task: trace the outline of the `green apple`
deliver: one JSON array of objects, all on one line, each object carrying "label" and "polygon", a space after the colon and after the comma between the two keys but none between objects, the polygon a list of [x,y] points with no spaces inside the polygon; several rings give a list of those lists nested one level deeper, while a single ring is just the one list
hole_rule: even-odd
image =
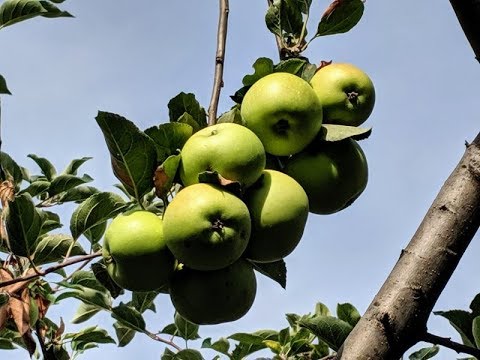
[{"label": "green apple", "polygon": [[367,74],[357,67],[351,64],[345,63],[333,63],[319,69],[313,77],[310,82],[321,102],[323,107],[324,123],[345,125],[352,126],[357,126],[365,122],[370,115],[374,107],[375,99],[375,91],[373,83]]},{"label": "green apple", "polygon": [[242,258],[231,265],[222,269],[211,271],[200,271],[186,268],[176,271],[172,277],[170,295],[172,302],[177,312],[186,319],[198,325],[215,324],[234,321],[245,315],[253,304],[256,294],[256,279],[252,264]]},{"label": "green apple", "polygon": [[168,247],[178,261],[191,268],[199,270],[215,270],[228,266],[237,260],[242,254],[247,246],[251,231],[250,215],[247,207],[243,201],[219,186],[203,183],[199,183],[184,188],[175,196],[165,211],[163,219],[165,240]]},{"label": "green apple", "polygon": [[175,267],[175,259],[166,246],[163,231],[163,222],[161,218],[148,211],[133,211],[135,212],[117,216],[108,227],[105,233],[103,248],[103,255],[109,275],[120,287],[134,291],[152,291],[166,286]]},{"label": "green apple", "polygon": [[216,125],[210,126],[197,132],[189,138],[183,147],[181,154],[181,161],[179,169],[180,178],[185,186],[199,182],[198,175],[203,172],[208,171],[216,171],[226,179],[239,182],[247,187],[253,184],[259,177],[265,166],[266,159],[265,150],[259,138],[251,131],[245,127],[234,123],[222,123]]},{"label": "green apple", "polygon": [[313,143],[309,149],[292,157],[286,164],[285,172],[298,181],[308,195],[310,212],[318,214],[330,214],[341,210],[350,205],[365,189],[368,181],[368,168],[365,154],[355,140],[347,139],[337,142],[331,142],[321,141]]},{"label": "green apple", "polygon": [[244,256],[252,261],[261,262],[271,262],[279,260],[290,254],[301,240],[309,212],[309,203],[307,195],[299,183],[289,176],[281,172],[273,170],[265,170],[257,183],[246,192],[245,201],[250,211],[252,222],[252,231],[248,247]]},{"label": "green apple", "polygon": [[301,78],[289,73],[278,72],[265,76],[254,83],[245,95],[241,107],[241,115],[245,125],[255,133],[264,144],[266,152],[275,155],[286,156],[300,152],[312,141],[321,128],[323,112],[321,104],[310,84]]}]

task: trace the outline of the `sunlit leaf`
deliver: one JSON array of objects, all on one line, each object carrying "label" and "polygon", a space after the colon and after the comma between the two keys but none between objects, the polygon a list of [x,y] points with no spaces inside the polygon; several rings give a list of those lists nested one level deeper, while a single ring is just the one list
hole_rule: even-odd
[{"label": "sunlit leaf", "polygon": [[340,141],[349,138],[359,141],[367,138],[371,135],[372,129],[370,128],[364,128],[351,126],[331,124],[323,124],[318,137],[330,142]]},{"label": "sunlit leaf", "polygon": [[48,263],[55,262],[62,260],[71,246],[70,255],[74,256],[86,254],[80,244],[74,242],[73,238],[69,235],[63,234],[53,234],[43,237],[38,243],[34,252],[34,261],[36,265],[40,265]]},{"label": "sunlit leaf", "polygon": [[316,316],[312,318],[302,318],[298,323],[301,327],[305,327],[309,330],[316,336],[329,345],[334,351],[338,351],[338,350],[345,340],[346,338],[353,328],[349,323],[332,316]]},{"label": "sunlit leaf", "polygon": [[315,37],[335,34],[348,32],[351,29],[360,21],[364,11],[364,2],[361,0],[334,0],[330,6],[327,9],[321,19],[316,32]]},{"label": "sunlit leaf", "polygon": [[80,303],[79,307],[78,308],[71,321],[74,324],[78,324],[86,321],[90,319],[100,311],[103,309],[93,305],[84,303]]},{"label": "sunlit leaf", "polygon": [[69,190],[78,186],[84,184],[93,180],[90,176],[86,175],[79,177],[69,174],[63,174],[54,178],[51,182],[50,186],[48,190],[49,196],[53,196]]},{"label": "sunlit leaf", "polygon": [[358,311],[352,304],[348,303],[344,303],[342,304],[338,304],[337,307],[337,317],[342,320],[348,323],[353,327],[357,324],[361,317],[360,313]]},{"label": "sunlit leaf", "polygon": [[273,62],[270,58],[261,57],[256,60],[253,65],[254,71],[253,75],[245,75],[242,81],[244,86],[250,86],[263,77],[270,74],[274,72],[274,67]]}]

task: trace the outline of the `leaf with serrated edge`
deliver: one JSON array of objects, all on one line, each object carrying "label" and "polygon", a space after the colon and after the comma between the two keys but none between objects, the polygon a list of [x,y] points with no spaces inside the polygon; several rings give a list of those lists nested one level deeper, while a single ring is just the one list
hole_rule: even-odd
[{"label": "leaf with serrated edge", "polygon": [[286,265],[283,259],[269,263],[260,263],[252,262],[254,269],[275,281],[279,284],[285,289],[286,287],[286,276],[287,272]]},{"label": "leaf with serrated edge", "polygon": [[70,223],[70,230],[74,239],[78,239],[84,232],[114,217],[123,211],[127,205],[125,203],[122,197],[114,193],[108,192],[100,192],[102,193],[97,193],[91,196],[77,207],[77,209],[73,212]]},{"label": "leaf with serrated edge", "polygon": [[7,84],[5,79],[1,74],[0,77],[0,94],[6,94],[11,95],[11,93],[7,86]]},{"label": "leaf with serrated edge", "polygon": [[337,317],[342,320],[345,321],[354,327],[357,323],[360,320],[361,316],[357,309],[351,304],[349,303],[344,303],[342,304],[338,304],[337,307]]},{"label": "leaf with serrated edge", "polygon": [[362,0],[334,0],[333,2],[326,11],[319,23],[315,37],[343,33],[347,32],[355,26],[360,20],[364,11],[364,4]]},{"label": "leaf with serrated edge", "polygon": [[256,60],[252,66],[254,69],[254,74],[250,75],[245,75],[242,81],[244,86],[250,86],[263,77],[270,74],[274,72],[273,62],[270,58],[261,57]]},{"label": "leaf with serrated edge", "polygon": [[96,118],[96,120],[102,131],[110,154],[112,167],[115,176],[122,182],[129,194],[140,202],[143,195],[150,191],[153,187],[153,176],[157,163],[157,152],[153,140],[144,133],[132,122],[119,115],[105,112],[99,112]]},{"label": "leaf with serrated edge", "polygon": [[70,255],[74,256],[79,255],[85,255],[86,253],[83,249],[80,244],[74,242],[73,238],[69,235],[63,234],[52,234],[44,237],[40,240],[35,249],[34,256],[34,262],[36,265],[40,265],[48,263],[55,262],[62,260],[72,245]]},{"label": "leaf with serrated edge", "polygon": [[321,139],[331,142],[340,141],[349,138],[353,139],[357,141],[363,140],[367,138],[371,135],[372,128],[363,128],[351,126],[331,124],[323,124],[319,134]]},{"label": "leaf with serrated edge", "polygon": [[304,318],[297,323],[302,327],[305,327],[320,339],[328,344],[334,351],[338,351],[338,350],[345,340],[346,338],[353,328],[351,325],[344,321],[331,316],[316,316],[312,318]]},{"label": "leaf with serrated edge", "polygon": [[112,308],[112,317],[118,321],[123,325],[137,331],[144,332],[146,324],[141,313],[134,308],[121,303],[117,307]]},{"label": "leaf with serrated edge", "polygon": [[[180,117],[185,113],[189,114],[194,121],[198,124],[199,128],[207,127],[206,113],[204,108],[200,106],[193,93],[189,93],[181,92],[176,96],[169,101],[168,105],[170,122],[178,122]],[[196,132],[197,131],[196,127],[191,124]]]},{"label": "leaf with serrated edge", "polygon": [[431,347],[423,348],[413,353],[409,356],[409,360],[424,360],[432,358],[436,355],[437,355],[440,349],[439,346],[435,345]]},{"label": "leaf with serrated edge", "polygon": [[145,132],[155,143],[157,150],[157,160],[160,164],[165,161],[167,157],[176,153],[183,148],[184,144],[193,133],[194,131],[193,127],[187,123],[175,122],[163,124],[146,129]]}]

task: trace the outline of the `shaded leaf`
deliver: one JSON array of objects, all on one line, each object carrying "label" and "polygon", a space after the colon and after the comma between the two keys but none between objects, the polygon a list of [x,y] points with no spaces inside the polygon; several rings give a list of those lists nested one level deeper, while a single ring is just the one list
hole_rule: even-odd
[{"label": "shaded leaf", "polygon": [[201,345],[201,348],[206,348],[211,349],[226,355],[229,355],[228,351],[230,346],[228,340],[224,338],[220,338],[220,339],[212,343],[211,338],[208,338],[204,339]]},{"label": "shaded leaf", "polygon": [[52,163],[47,159],[42,157],[40,157],[34,154],[30,154],[26,157],[28,157],[35,161],[36,164],[40,167],[41,173],[45,176],[48,181],[52,181],[56,174],[56,170]]},{"label": "shaded leaf", "polygon": [[258,345],[263,345],[264,340],[276,340],[278,337],[278,332],[274,330],[261,330],[251,333],[236,333],[229,336],[228,338],[245,344]]},{"label": "shaded leaf", "polygon": [[64,338],[71,339],[71,346],[74,351],[82,351],[93,347],[97,347],[96,343],[97,344],[101,343],[102,344],[115,343],[114,339],[109,336],[106,330],[102,329],[97,326],[93,326],[82,330],[82,331],[72,334],[66,334]]},{"label": "shaded leaf", "polygon": [[367,138],[371,135],[372,129],[370,128],[363,128],[351,126],[331,124],[323,124],[319,134],[320,138],[326,141],[332,142],[339,141],[349,138],[359,141]]},{"label": "shaded leaf", "polygon": [[462,310],[452,310],[448,311],[437,311],[433,313],[436,315],[441,316],[447,319],[450,323],[457,331],[460,335],[464,344],[468,346],[472,346],[475,347],[474,342],[472,331],[473,315],[469,312]]},{"label": "shaded leaf", "polygon": [[327,343],[334,351],[338,351],[338,350],[345,340],[346,338],[353,328],[349,323],[331,316],[316,316],[312,318],[306,318],[299,320],[298,324],[302,327],[306,328],[323,341]]},{"label": "shaded leaf", "polygon": [[254,70],[254,74],[250,75],[244,75],[242,82],[244,86],[250,86],[263,77],[270,74],[274,72],[274,67],[273,62],[270,58],[261,57],[256,60],[253,65]]},{"label": "shaded leaf", "polygon": [[478,316],[474,318],[472,324],[472,333],[475,344],[477,348],[480,348],[480,316]]},{"label": "shaded leaf", "polygon": [[158,197],[162,199],[167,198],[168,194],[172,188],[177,170],[180,164],[181,158],[181,154],[169,156],[161,165],[156,168],[154,175],[154,180],[155,192]]},{"label": "shaded leaf", "polygon": [[153,176],[156,165],[157,152],[153,140],[144,133],[138,129],[134,123],[116,114],[104,112],[99,112],[96,118],[96,120],[102,131],[111,157],[112,168],[115,176],[120,180],[130,195],[131,195],[139,202],[143,196],[153,188]]},{"label": "shaded leaf", "polygon": [[163,334],[168,334],[176,337],[178,330],[175,324],[173,323],[167,325],[159,332]]},{"label": "shaded leaf", "polygon": [[225,178],[220,174],[216,171],[205,171],[198,174],[198,179],[200,183],[205,183],[219,185],[225,188],[230,192],[239,197],[241,197],[242,193],[242,184],[237,181],[233,181]]},{"label": "shaded leaf", "polygon": [[25,193],[27,193],[31,195],[29,196],[35,197],[46,192],[49,189],[51,182],[47,180],[43,180],[39,179],[34,181],[26,188],[20,192],[20,194]]},{"label": "shaded leaf", "polygon": [[327,9],[321,19],[316,32],[315,37],[335,34],[348,32],[351,29],[360,21],[364,11],[364,4],[362,0],[334,0],[330,6]]},{"label": "shaded leaf", "polygon": [[7,86],[7,84],[5,79],[1,74],[0,77],[0,94],[6,94],[11,95],[11,93]]},{"label": "shaded leaf", "polygon": [[63,234],[52,234],[44,237],[39,241],[35,249],[34,256],[34,261],[36,265],[40,265],[63,260],[69,248],[72,246],[70,255],[74,256],[79,255],[85,255],[86,253],[83,249],[80,244],[74,242],[73,238],[69,235]]},{"label": "shaded leaf", "polygon": [[240,110],[238,106],[234,106],[232,109],[220,115],[220,116],[217,121],[217,123],[234,123],[242,125],[244,124],[242,119]]},{"label": "shaded leaf", "polygon": [[145,132],[148,136],[154,140],[157,151],[157,159],[158,163],[162,163],[171,155],[175,154],[182,149],[185,143],[193,133],[194,130],[192,126],[186,123],[176,122],[168,123],[146,129]]},{"label": "shaded leaf", "polygon": [[146,310],[150,310],[154,312],[156,311],[154,301],[157,296],[158,296],[159,292],[157,291],[141,292],[133,291],[132,294],[132,306],[136,309],[141,313],[145,312]]},{"label": "shaded leaf", "polygon": [[99,283],[109,291],[111,296],[115,298],[124,293],[124,290],[116,284],[110,276],[105,265],[102,260],[98,262],[91,265],[91,268],[94,276]]},{"label": "shaded leaf", "polygon": [[[189,114],[198,126],[200,128],[207,127],[207,118],[205,109],[201,107],[199,103],[196,99],[194,94],[182,92],[176,96],[169,101],[168,105],[170,122],[178,122],[181,117],[186,113]],[[193,124],[191,124],[195,132],[198,130]],[[184,123],[185,121],[179,121]]]},{"label": "shaded leaf", "polygon": [[67,191],[77,186],[84,184],[93,180],[90,176],[84,174],[81,178],[74,175],[67,174],[63,174],[58,176],[53,179],[50,186],[48,190],[49,196],[53,196],[65,191]]},{"label": "shaded leaf", "polygon": [[199,325],[193,323],[184,318],[177,312],[176,311],[174,318],[174,322],[178,331],[177,335],[182,338],[186,340],[194,340],[200,338],[199,334],[198,336]]},{"label": "shaded leaf", "polygon": [[28,257],[32,254],[42,227],[42,217],[40,212],[35,207],[29,194],[23,194],[15,197],[14,201],[10,203],[7,211],[6,222],[6,228],[9,240],[10,248],[15,255]]},{"label": "shaded leaf", "polygon": [[133,330],[143,332],[146,325],[142,315],[139,311],[132,307],[126,305],[121,302],[119,306],[112,308],[112,317],[118,321],[123,325]]},{"label": "shaded leaf", "polygon": [[77,172],[80,166],[84,164],[87,161],[92,159],[92,157],[82,157],[84,158],[74,159],[72,160],[63,171],[62,174],[77,175]]},{"label": "shaded leaf", "polygon": [[409,360],[424,360],[429,359],[433,357],[438,353],[440,349],[439,346],[435,345],[434,346],[425,348],[423,348],[413,353],[409,356]]},{"label": "shaded leaf", "polygon": [[0,29],[7,26],[47,13],[47,11],[38,0],[5,0],[0,7]]},{"label": "shaded leaf", "polygon": [[348,303],[344,303],[342,304],[338,304],[337,307],[337,317],[342,320],[348,323],[353,327],[357,324],[361,317],[360,313],[358,311],[352,304]]},{"label": "shaded leaf", "polygon": [[477,294],[472,301],[469,306],[474,316],[479,316],[480,314],[480,294]]},{"label": "shaded leaf", "polygon": [[74,202],[78,203],[82,202],[88,198],[92,195],[99,192],[97,188],[90,186],[78,186],[71,189],[60,195],[58,199],[58,203],[70,202]]},{"label": "shaded leaf", "polygon": [[118,342],[118,347],[123,347],[127,345],[132,341],[136,333],[136,331],[130,328],[123,325],[119,322],[118,321],[113,323],[113,327],[114,327]]},{"label": "shaded leaf", "polygon": [[59,228],[63,226],[60,222],[60,218],[59,215],[53,212],[42,210],[38,210],[41,215],[42,219],[42,223],[41,234],[43,235],[55,229]]},{"label": "shaded leaf", "polygon": [[[111,300],[109,296],[104,292],[80,285],[70,285],[69,290],[62,293],[55,300],[57,303],[62,300],[66,298],[75,298],[82,301],[87,304],[99,307],[103,309],[110,310],[111,306]],[[62,283],[63,287],[67,284]]]},{"label": "shaded leaf", "polygon": [[173,355],[172,360],[202,360],[204,359],[201,354],[198,350],[190,349],[184,349]]},{"label": "shaded leaf", "polygon": [[15,185],[10,181],[6,180],[0,183],[0,203],[2,208],[6,208],[8,203],[14,200],[15,196]]},{"label": "shaded leaf", "polygon": [[286,287],[286,278],[287,272],[286,265],[283,259],[269,263],[261,263],[251,262],[255,270],[277,282],[279,284],[285,289]]},{"label": "shaded leaf", "polygon": [[79,307],[78,308],[71,321],[74,324],[78,324],[87,321],[100,311],[102,310],[102,309],[94,305],[84,303],[80,303]]},{"label": "shaded leaf", "polygon": [[106,230],[107,224],[107,222],[103,222],[89,229],[84,232],[84,236],[89,240],[91,244],[97,244],[102,238]]},{"label": "shaded leaf", "polygon": [[[2,169],[5,174],[1,174],[2,178],[0,180],[4,181],[13,179],[14,183],[19,186],[23,179],[23,175],[21,167],[5,152],[0,152],[0,162],[2,166]],[[6,175],[6,177],[3,176]]]},{"label": "shaded leaf", "polygon": [[78,239],[85,231],[89,230],[98,225],[103,223],[109,219],[114,217],[123,211],[127,206],[122,198],[117,194],[109,192],[100,192],[91,196],[77,207],[72,215],[70,223],[70,230],[74,239]]},{"label": "shaded leaf", "polygon": [[66,11],[61,10],[56,6],[51,3],[51,0],[50,1],[40,0],[40,2],[44,8],[44,9],[48,11],[46,13],[42,13],[41,16],[49,18],[69,17],[73,17],[73,15]]},{"label": "shaded leaf", "polygon": [[[304,3],[300,8],[299,3],[295,0],[274,0],[272,5],[269,7],[265,16],[265,23],[270,31],[275,34],[286,39],[298,40],[301,34],[303,26],[303,21],[302,10],[307,10]],[[296,45],[296,40],[292,42]],[[294,44],[286,44],[290,46]]]}]

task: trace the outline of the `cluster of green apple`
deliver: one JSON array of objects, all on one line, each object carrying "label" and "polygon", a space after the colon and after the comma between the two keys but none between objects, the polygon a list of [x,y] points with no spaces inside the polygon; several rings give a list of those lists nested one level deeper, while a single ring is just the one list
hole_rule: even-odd
[{"label": "cluster of green apple", "polygon": [[[372,110],[374,99],[373,85],[363,72],[352,66],[338,64],[321,68],[309,83],[297,76],[287,73],[275,73],[259,79],[245,95],[241,109],[244,125],[232,123],[221,123],[199,130],[188,139],[181,150],[181,160],[178,173],[182,187],[171,200],[161,217],[147,211],[136,211],[121,215],[114,219],[106,231],[104,245],[104,256],[110,276],[121,287],[134,291],[168,290],[175,309],[186,319],[197,324],[214,324],[236,320],[245,315],[252,305],[256,294],[256,280],[253,264],[275,262],[284,258],[294,250],[301,240],[309,212],[324,214],[336,212],[346,207],[360,195],[366,185],[368,171],[364,154],[356,142],[350,139],[330,143],[321,139],[320,130],[324,122],[357,126],[367,118]],[[343,98],[333,91],[340,86],[343,90]],[[282,167],[277,165],[271,158],[281,159]],[[350,74],[350,81],[346,83],[341,77]],[[359,80],[351,80],[355,73],[360,72]],[[331,70],[337,71],[336,75],[324,76]]]}]

